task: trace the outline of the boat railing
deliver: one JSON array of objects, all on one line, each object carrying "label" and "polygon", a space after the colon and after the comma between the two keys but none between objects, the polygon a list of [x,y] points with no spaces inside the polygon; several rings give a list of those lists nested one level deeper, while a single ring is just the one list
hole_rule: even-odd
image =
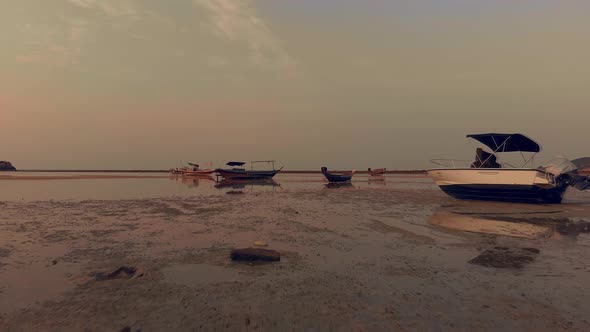
[{"label": "boat railing", "polygon": [[[260,163],[264,163],[272,165],[272,169],[273,171],[276,170],[275,163],[278,161],[274,160],[257,160],[255,161],[250,161],[251,169],[252,171],[254,168],[254,164]],[[279,170],[279,171],[282,170],[283,167],[282,166]]]},{"label": "boat railing", "polygon": [[[439,167],[446,168],[472,168],[473,161],[466,160],[452,159],[431,159],[430,162],[435,165]],[[511,164],[506,162],[501,162],[501,168],[523,168],[525,167],[517,167]]]},{"label": "boat railing", "polygon": [[472,161],[467,160],[451,159],[431,159],[430,162],[434,165],[444,168],[469,168],[471,165]]}]

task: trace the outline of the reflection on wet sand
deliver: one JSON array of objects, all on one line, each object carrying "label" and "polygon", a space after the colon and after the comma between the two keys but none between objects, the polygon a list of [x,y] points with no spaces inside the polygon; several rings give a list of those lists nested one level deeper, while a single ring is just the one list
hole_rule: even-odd
[{"label": "reflection on wet sand", "polygon": [[190,176],[178,176],[174,175],[176,176],[171,176],[171,179],[173,179],[186,185],[193,188],[199,187],[200,182],[201,183],[211,183],[215,181],[212,177],[208,175]]},{"label": "reflection on wet sand", "polygon": [[557,211],[553,210],[521,212],[477,212],[455,211],[452,209],[442,208],[433,214],[430,219],[430,224],[460,231],[506,236],[518,238],[536,239],[545,238],[558,239],[564,237],[574,238],[583,233],[590,233],[590,221],[583,218],[575,217],[568,215],[568,211]]},{"label": "reflection on wet sand", "polygon": [[238,189],[245,189],[248,187],[252,189],[255,187],[270,187],[274,188],[276,187],[280,187],[280,183],[279,183],[272,179],[225,179],[221,181],[215,183],[215,188],[221,189],[225,188]]},{"label": "reflection on wet sand", "polygon": [[325,188],[330,189],[349,188],[353,188],[353,184],[349,182],[344,182],[340,183],[336,182],[333,182],[325,184]]},{"label": "reflection on wet sand", "polygon": [[451,229],[460,230],[468,232],[491,234],[532,239],[547,237],[550,233],[550,229],[546,227],[523,223],[516,223],[475,217],[452,212],[436,212],[430,219],[431,224]]}]

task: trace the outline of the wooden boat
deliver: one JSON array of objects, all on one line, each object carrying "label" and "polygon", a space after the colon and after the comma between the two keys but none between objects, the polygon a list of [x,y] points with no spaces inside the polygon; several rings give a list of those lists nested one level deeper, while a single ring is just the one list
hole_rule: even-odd
[{"label": "wooden boat", "polygon": [[214,173],[216,171],[213,169],[201,169],[199,165],[194,163],[188,163],[191,167],[185,169],[183,173],[182,172],[183,176],[204,176],[209,175]]},{"label": "wooden boat", "polygon": [[355,173],[355,171],[354,170],[350,171],[332,172],[328,172],[328,170],[325,166],[321,168],[322,173],[326,178],[329,182],[346,182],[351,181],[352,177]]},{"label": "wooden boat", "polygon": [[373,169],[369,168],[368,170],[369,174],[369,180],[385,180],[385,172],[388,171],[384,168],[379,168]]},{"label": "wooden boat", "polygon": [[386,168],[380,168],[374,169],[368,168],[368,172],[370,176],[381,176],[385,175],[386,171]]},{"label": "wooden boat", "polygon": [[[243,162],[229,162],[225,164],[233,168],[230,169],[216,169],[215,172],[221,177],[225,179],[268,179],[272,178],[282,170],[282,167],[277,170],[274,165],[275,161],[273,160],[266,161],[250,161],[251,169],[247,169],[243,166],[247,163]],[[265,163],[272,164],[272,170],[254,170],[254,164],[258,163]]]},{"label": "wooden boat", "polygon": [[182,168],[172,168],[168,170],[171,175],[180,175],[184,173],[184,169]]}]

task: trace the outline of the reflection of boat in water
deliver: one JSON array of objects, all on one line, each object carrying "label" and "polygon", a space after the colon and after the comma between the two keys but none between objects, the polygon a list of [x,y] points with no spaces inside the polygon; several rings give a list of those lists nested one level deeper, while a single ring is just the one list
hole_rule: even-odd
[{"label": "reflection of boat in water", "polygon": [[280,183],[279,183],[274,180],[270,178],[252,179],[239,179],[231,178],[229,179],[224,179],[220,181],[215,184],[215,188],[222,189],[222,188],[243,189],[248,186],[252,187],[256,186],[265,187],[263,186],[270,187],[280,187]]},{"label": "reflection of boat in water", "polygon": [[325,183],[325,187],[329,189],[349,188],[353,188],[353,184],[350,182],[330,182],[326,184]]},{"label": "reflection of boat in water", "polygon": [[190,187],[198,187],[200,182],[214,182],[215,180],[211,176],[207,175],[198,175],[200,176],[180,177],[175,178],[182,183]]},{"label": "reflection of boat in water", "polygon": [[[276,170],[274,165],[275,161],[273,160],[266,161],[250,161],[251,169],[247,169],[243,166],[247,163],[243,162],[229,162],[225,165],[233,167],[229,169],[216,169],[215,172],[220,176],[226,179],[269,179],[273,177],[282,170],[282,166],[280,169]],[[258,163],[263,163],[272,164],[272,170],[254,170],[254,164]]]},{"label": "reflection of boat in water", "polygon": [[547,227],[523,222],[519,223],[492,219],[479,216],[454,212],[441,212],[434,213],[430,220],[431,224],[449,229],[475,233],[490,234],[521,238],[535,239],[540,238],[546,238],[551,234],[551,230]]},{"label": "reflection of boat in water", "polygon": [[[546,211],[526,212],[510,212],[500,211],[496,213],[484,212],[480,213],[476,212],[454,211],[443,209],[434,213],[429,220],[430,224],[442,227],[447,229],[475,233],[488,234],[511,237],[531,239],[548,238],[558,239],[567,238],[576,238],[578,235],[590,233],[590,222],[576,218],[568,217],[566,211]],[[556,213],[564,213],[561,215],[556,215]],[[523,211],[519,207],[517,211]],[[542,217],[545,213],[546,217]]]},{"label": "reflection of boat in water", "polygon": [[321,168],[322,173],[329,182],[337,183],[340,182],[347,182],[351,181],[352,177],[355,173],[355,171],[354,170],[350,171],[343,171],[333,172],[335,171],[329,172],[326,166]]},{"label": "reflection of boat in water", "polygon": [[[590,179],[577,173],[575,165],[568,161],[550,164],[538,168],[526,167],[528,163],[532,164],[533,158],[542,149],[536,142],[521,134],[479,134],[466,136],[481,143],[491,149],[492,153],[487,152],[480,148],[477,149],[476,160],[467,167],[455,167],[455,160],[434,160],[432,162],[445,168],[428,170],[428,174],[445,193],[456,198],[531,203],[560,203],[567,188],[573,186],[580,190],[590,189]],[[496,153],[520,152],[525,162],[521,167],[515,168],[508,164],[499,164],[496,159]],[[442,164],[441,161],[453,162],[452,168]],[[527,160],[524,153],[533,153]]]}]

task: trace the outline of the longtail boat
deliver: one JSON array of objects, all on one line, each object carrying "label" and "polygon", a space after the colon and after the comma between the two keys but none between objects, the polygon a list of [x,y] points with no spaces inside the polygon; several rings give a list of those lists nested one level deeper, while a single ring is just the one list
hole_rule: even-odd
[{"label": "longtail boat", "polygon": [[321,168],[322,173],[326,178],[329,182],[346,182],[351,181],[352,177],[355,173],[357,171],[351,170],[353,171],[349,171],[329,172],[326,166]]},{"label": "longtail boat", "polygon": [[205,169],[201,169],[199,165],[200,164],[192,163],[188,163],[191,167],[185,169],[183,173],[181,173],[185,176],[201,176],[213,174],[216,170],[209,168]]},{"label": "longtail boat", "polygon": [[380,168],[374,169],[368,168],[368,172],[370,176],[383,176],[386,172],[386,168]]}]

